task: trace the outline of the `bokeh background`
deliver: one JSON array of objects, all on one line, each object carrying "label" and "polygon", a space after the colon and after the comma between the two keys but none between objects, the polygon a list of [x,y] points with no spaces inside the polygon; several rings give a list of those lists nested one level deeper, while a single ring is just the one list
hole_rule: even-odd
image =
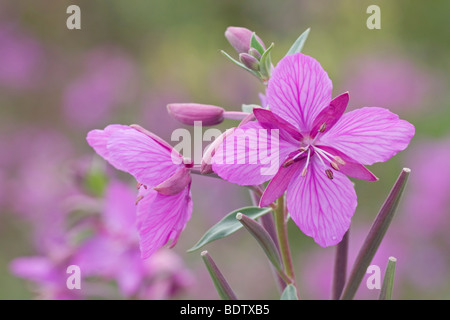
[{"label": "bokeh background", "polygon": [[[445,0],[425,1],[328,0],[314,1],[287,0],[282,2],[261,0],[191,1],[99,0],[95,1],[3,0],[0,4],[0,299],[71,298],[213,299],[218,297],[198,252],[186,253],[205,231],[231,210],[252,204],[247,189],[206,177],[193,177],[194,214],[174,249],[161,251],[153,260],[142,264],[136,257],[135,234],[131,230],[135,192],[132,178],[117,172],[96,156],[85,140],[87,131],[114,123],[139,124],[169,141],[172,131],[181,126],[167,115],[166,105],[171,102],[196,102],[221,106],[228,110],[240,110],[242,104],[259,103],[258,94],[265,89],[257,80],[228,61],[219,53],[220,48],[235,56],[223,33],[228,26],[243,26],[255,31],[266,44],[275,43],[272,56],[274,63],[282,58],[298,35],[311,26],[311,31],[303,52],[316,58],[328,73],[334,84],[333,94],[350,91],[350,107],[375,106],[388,108],[416,126],[416,134],[409,148],[389,161],[370,167],[381,180],[374,183],[355,180],[359,204],[352,223],[350,241],[350,265],[372,222],[402,167],[412,168],[412,174],[398,213],[374,261],[383,271],[390,255],[398,258],[394,294],[396,299],[450,299],[450,165],[450,92],[449,88],[450,54],[450,2]],[[277,299],[279,295],[269,265],[253,238],[241,231],[226,239],[210,244],[207,248],[239,297],[247,299]],[[320,248],[291,222],[289,232],[301,297],[307,299],[329,299],[334,248]],[[82,265],[83,287],[75,293],[65,290],[66,266],[73,258]],[[381,7],[381,31],[366,28],[367,7],[375,3]],[[66,9],[72,3],[81,7],[81,30],[68,30]],[[376,298],[379,292],[365,287],[366,276],[358,293],[358,299]],[[217,127],[223,130],[236,124],[228,121]]]}]

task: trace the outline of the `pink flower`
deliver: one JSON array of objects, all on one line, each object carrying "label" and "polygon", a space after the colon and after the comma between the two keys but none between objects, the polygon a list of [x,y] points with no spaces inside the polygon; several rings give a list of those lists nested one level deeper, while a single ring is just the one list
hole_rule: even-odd
[{"label": "pink flower", "polygon": [[15,23],[6,23],[4,22],[0,24],[0,86],[4,86],[13,89],[24,89],[32,87],[39,82],[42,76],[43,66],[45,62],[44,51],[40,43],[36,40],[19,29]]},{"label": "pink flower", "polygon": [[100,155],[112,165],[118,169],[130,173],[138,180],[139,192],[137,203],[137,227],[139,231],[140,239],[141,254],[143,259],[148,258],[158,249],[171,241],[171,248],[175,245],[180,234],[191,216],[192,210],[192,204],[190,188],[191,180],[189,166],[184,163],[184,158],[162,139],[138,126],[110,125],[103,130],[93,130],[88,133],[87,138],[88,143]]},{"label": "pink flower", "polygon": [[32,256],[28,257],[20,257],[13,260],[10,264],[10,270],[14,275],[28,280],[34,283],[36,287],[35,289],[38,295],[37,298],[47,300],[66,300],[81,299],[84,297],[80,291],[82,290],[71,290],[67,288],[66,283],[68,275],[66,272],[67,268],[71,263],[65,260],[57,261],[45,256]]},{"label": "pink flower", "polygon": [[158,296],[163,299],[172,297],[178,291],[187,287],[191,281],[191,276],[175,253],[160,250],[143,262],[140,256],[137,230],[135,228],[136,219],[134,199],[135,194],[130,186],[114,179],[109,185],[106,191],[102,213],[94,235],[81,244],[74,255],[72,263],[79,265],[85,277],[98,277],[105,280],[116,280],[121,296],[130,297],[149,298],[148,292],[160,287],[177,288],[175,291],[165,290]]},{"label": "pink flower", "polygon": [[[271,110],[255,109],[254,114],[257,121],[240,127],[227,137],[213,158],[213,170],[224,179],[242,185],[260,184],[272,178],[262,197],[260,206],[266,206],[278,198],[287,190],[287,206],[293,220],[306,235],[313,237],[318,244],[325,247],[339,243],[350,225],[351,218],[357,205],[357,199],[353,184],[346,176],[372,181],[378,179],[363,166],[385,161],[407,147],[415,131],[414,127],[386,109],[374,107],[367,107],[344,114],[349,99],[348,92],[332,99],[332,83],[327,74],[316,60],[303,54],[288,55],[281,60],[275,69],[269,82],[266,94],[267,103]],[[268,155],[270,145],[270,160],[276,159],[281,165],[277,170],[267,170],[267,163],[260,154]],[[230,154],[238,160],[229,165]],[[248,162],[255,159],[255,155],[259,157],[256,162]],[[271,130],[271,136],[267,135],[267,130]]]}]

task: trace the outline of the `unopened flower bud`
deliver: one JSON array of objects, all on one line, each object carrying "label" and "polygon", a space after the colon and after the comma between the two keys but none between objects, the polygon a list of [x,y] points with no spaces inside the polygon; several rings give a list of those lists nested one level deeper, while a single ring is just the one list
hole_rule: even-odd
[{"label": "unopened flower bud", "polygon": [[[251,47],[250,45],[253,32],[247,28],[239,27],[228,27],[225,33],[225,36],[229,42],[234,48],[238,53],[248,53]],[[256,38],[265,49],[265,47],[261,39],[257,35]]]},{"label": "unopened flower bud", "polygon": [[248,52],[248,53],[254,57],[259,60],[261,57],[261,55],[258,50],[254,48],[250,48]]},{"label": "unopened flower bud", "polygon": [[239,60],[248,68],[252,70],[258,71],[259,67],[259,62],[256,58],[251,55],[247,53],[242,53],[240,54],[239,55]]},{"label": "unopened flower bud", "polygon": [[182,103],[178,104],[170,104],[166,106],[170,115],[179,121],[184,124],[190,125],[194,125],[194,122],[201,121],[202,125],[209,126],[218,124],[222,122],[224,118],[223,116],[224,110],[223,108],[217,106],[200,104],[192,103]]}]

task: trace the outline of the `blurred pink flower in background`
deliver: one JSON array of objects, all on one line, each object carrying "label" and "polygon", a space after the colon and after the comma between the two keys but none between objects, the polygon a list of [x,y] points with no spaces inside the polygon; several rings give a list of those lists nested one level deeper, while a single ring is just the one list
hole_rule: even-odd
[{"label": "blurred pink flower in background", "polygon": [[427,98],[431,97],[438,83],[430,73],[420,67],[413,61],[403,56],[396,57],[390,53],[389,56],[383,55],[365,55],[351,58],[345,68],[345,76],[341,83],[340,88],[351,93],[349,108],[358,108],[364,106],[374,106],[387,108],[403,114],[416,112],[420,109],[426,109],[429,104]]},{"label": "blurred pink flower in background", "polygon": [[136,227],[136,207],[134,203],[136,198],[136,192],[129,185],[115,180],[110,183],[104,198],[104,207],[101,214],[101,218],[94,236],[90,238],[81,245],[74,257],[74,263],[80,267],[84,275],[88,277],[93,276],[108,280],[116,280],[121,294],[125,297],[135,297],[143,299],[168,299],[188,288],[193,282],[192,276],[185,266],[183,262],[174,252],[167,249],[162,249],[158,251],[147,260],[142,260],[139,247],[139,239]]},{"label": "blurred pink flower in background", "polygon": [[71,290],[67,288],[66,283],[68,275],[66,271],[68,266],[72,264],[71,262],[65,259],[58,260],[50,257],[42,256],[31,256],[29,257],[22,257],[14,259],[10,264],[10,270],[14,275],[30,281],[34,283],[33,291],[37,294],[38,299],[64,300],[81,299],[83,290]]},{"label": "blurred pink flower in background", "polygon": [[34,240],[34,247],[40,252],[45,252],[51,247],[58,247],[61,240],[65,238],[66,231],[65,224],[66,215],[63,202],[65,198],[78,192],[72,183],[68,169],[68,165],[74,155],[71,145],[61,133],[52,130],[35,128],[24,128],[12,133],[1,142],[6,145],[7,152],[1,155],[6,174],[4,178],[8,185],[6,197],[7,207],[33,225],[32,234]]},{"label": "blurred pink flower in background", "polygon": [[450,184],[450,168],[447,161],[450,157],[450,139],[446,138],[441,140],[422,140],[415,144],[407,153],[406,157],[409,164],[414,173],[410,176],[409,189],[405,196],[404,203],[401,207],[404,212],[403,217],[403,224],[407,226],[409,231],[414,234],[414,238],[419,238],[423,240],[435,236],[439,234],[450,239],[448,232],[450,225],[450,200],[449,196]]},{"label": "blurred pink flower in background", "polygon": [[115,48],[105,48],[101,47],[93,50],[87,53],[84,59],[84,65],[82,73],[71,83],[66,87],[63,98],[63,110],[67,120],[72,125],[84,128],[88,128],[93,126],[107,123],[110,118],[113,110],[125,103],[131,104],[134,95],[136,90],[134,86],[136,81],[137,73],[133,60],[126,54]]},{"label": "blurred pink flower in background", "polygon": [[0,85],[10,89],[25,89],[31,87],[43,77],[44,52],[43,48],[39,42],[24,31],[19,28],[14,22],[0,22]]}]

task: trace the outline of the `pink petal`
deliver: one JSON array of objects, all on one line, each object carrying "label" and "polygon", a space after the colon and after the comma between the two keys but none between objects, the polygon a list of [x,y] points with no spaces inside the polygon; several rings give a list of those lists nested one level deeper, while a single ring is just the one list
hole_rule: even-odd
[{"label": "pink petal", "polygon": [[171,246],[175,245],[181,232],[182,232],[191,216],[192,210],[192,202],[191,198],[190,187],[187,188],[175,195],[163,195],[151,189],[143,190],[143,199],[139,201],[137,211],[137,225],[140,237],[141,258],[146,259],[149,257],[158,249],[165,245],[172,239]]},{"label": "pink petal", "polygon": [[17,258],[12,261],[10,265],[11,272],[15,275],[22,278],[41,283],[52,282],[58,279],[58,275],[57,271],[53,262],[47,258],[42,256],[32,256],[28,257],[23,257]]},{"label": "pink petal", "polygon": [[265,129],[257,122],[250,122],[243,126],[234,130],[234,132],[227,136],[223,142],[217,149],[212,159],[212,167],[214,172],[227,181],[241,185],[258,185],[272,178],[277,172],[282,162],[287,156],[287,155],[298,147],[291,143],[274,136],[275,132]]},{"label": "pink petal", "polygon": [[124,170],[119,163],[115,163],[114,161],[110,159],[109,152],[107,148],[108,139],[110,138],[113,133],[122,130],[133,130],[129,126],[115,124],[109,125],[103,130],[93,130],[89,132],[86,139],[89,145],[101,156],[112,165],[116,168],[120,170]]},{"label": "pink petal", "polygon": [[322,125],[325,124],[325,128],[322,133],[329,131],[334,125],[341,117],[343,115],[348,104],[349,98],[348,92],[346,92],[333,99],[328,106],[321,111],[319,115],[315,118],[311,132],[311,136],[315,137],[315,136]]},{"label": "pink petal", "polygon": [[376,162],[383,162],[389,159],[400,151],[404,150],[408,145],[415,132],[415,127],[408,122],[401,119],[395,114],[384,108],[372,107],[366,107],[344,114],[332,129],[319,138],[318,145],[326,145],[334,148],[363,164],[370,165]]},{"label": "pink petal", "polygon": [[266,91],[267,104],[274,113],[286,120],[299,129],[301,133],[308,134],[312,127],[314,120],[321,111],[330,104],[332,93],[332,83],[327,74],[315,59],[303,54],[300,53],[286,56],[278,63],[274,70]]},{"label": "pink petal", "polygon": [[144,275],[145,277],[144,263],[140,257],[139,252],[136,248],[136,250],[130,250],[122,254],[120,264],[120,268],[118,268],[117,273],[115,277],[121,294],[126,297],[131,297],[136,294],[141,286],[145,280]]},{"label": "pink petal", "polygon": [[258,121],[261,125],[263,127],[267,129],[280,129],[280,138],[285,140],[289,140],[295,143],[295,140],[300,141],[303,137],[299,131],[293,126],[289,123],[275,114],[268,110],[262,109],[254,109],[253,113]]},{"label": "pink petal", "polygon": [[313,237],[316,243],[323,247],[331,246],[335,245],[341,241],[343,236],[348,229],[350,225],[352,217],[357,205],[357,197],[352,182],[344,175],[339,172],[334,172],[334,179],[330,180],[323,170],[317,157],[313,157],[305,177],[298,175],[292,178],[287,190],[287,206],[290,214],[293,220],[306,235]]},{"label": "pink petal", "polygon": [[355,160],[349,157],[345,154],[331,147],[323,146],[317,146],[321,149],[335,156],[339,156],[345,163],[345,165],[338,164],[341,173],[353,178],[365,180],[370,181],[377,181],[378,179],[371,171],[366,168],[361,164]]},{"label": "pink petal", "polygon": [[189,185],[191,181],[190,170],[185,167],[181,167],[175,174],[154,188],[158,192],[165,195],[174,195],[180,192]]},{"label": "pink petal", "polygon": [[137,181],[150,187],[156,186],[171,177],[179,168],[183,166],[182,159],[178,153],[172,152],[155,140],[143,133],[133,129],[131,130],[120,130],[113,133],[109,139],[107,147],[111,160],[116,163],[127,172],[133,175]]},{"label": "pink petal", "polygon": [[295,162],[291,165],[285,168],[282,165],[277,173],[272,179],[265,190],[261,198],[259,205],[261,207],[267,206],[279,198],[286,190],[293,176],[301,173],[300,171],[303,167],[305,163],[305,160]]}]

